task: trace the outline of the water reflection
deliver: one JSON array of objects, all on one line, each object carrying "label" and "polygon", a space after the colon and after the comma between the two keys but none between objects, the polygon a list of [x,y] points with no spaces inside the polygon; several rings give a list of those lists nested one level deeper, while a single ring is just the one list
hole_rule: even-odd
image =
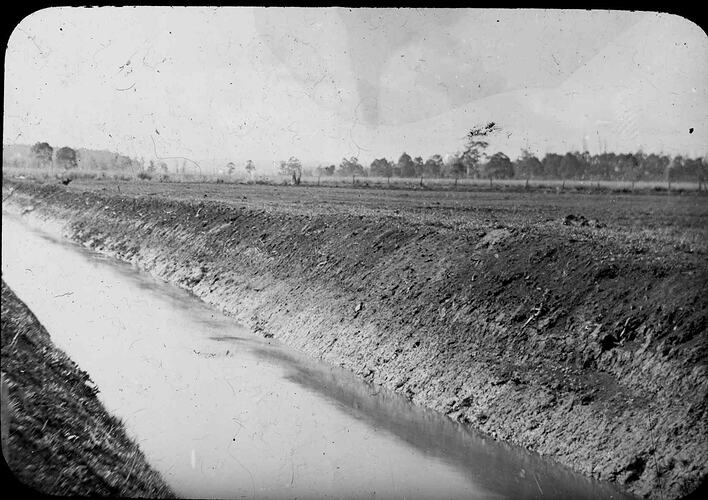
[{"label": "water reflection", "polygon": [[[392,391],[364,383],[349,372],[314,362],[301,354],[280,346],[251,341],[248,348],[262,359],[273,361],[288,368],[285,377],[295,383],[316,392],[354,417],[373,427],[381,428],[429,456],[437,458],[463,471],[472,482],[492,491],[500,491],[513,498],[549,497],[568,498],[595,498],[616,495],[614,490],[543,460],[536,455],[485,437],[433,411],[415,405]],[[583,483],[584,488],[578,489],[578,483]],[[213,339],[224,342],[225,337]]]}]

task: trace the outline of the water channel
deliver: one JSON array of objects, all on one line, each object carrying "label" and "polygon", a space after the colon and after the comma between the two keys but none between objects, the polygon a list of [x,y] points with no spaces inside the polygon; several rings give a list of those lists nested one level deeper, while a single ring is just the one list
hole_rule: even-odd
[{"label": "water channel", "polygon": [[621,498],[614,489],[585,478],[524,451],[484,437],[435,412],[413,405],[397,394],[368,385],[348,372],[306,357],[283,344],[256,335],[187,292],[160,281],[130,265],[92,252],[77,244],[28,226],[21,218],[2,213],[2,271],[4,280],[35,314],[50,333],[54,342],[90,375],[100,390],[99,397],[109,411],[121,419],[154,468],[159,471],[178,496],[211,498]]}]

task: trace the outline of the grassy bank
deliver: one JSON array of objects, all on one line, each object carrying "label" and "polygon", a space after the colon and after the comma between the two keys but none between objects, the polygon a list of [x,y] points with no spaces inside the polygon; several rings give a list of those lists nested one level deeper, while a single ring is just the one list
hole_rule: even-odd
[{"label": "grassy bank", "polygon": [[[197,185],[170,188],[170,192],[147,192],[128,184],[119,192],[87,184],[71,188],[7,182],[3,192],[7,207],[35,221],[49,220],[63,222],[67,236],[96,250],[136,264],[157,276],[183,287],[267,335],[273,335],[302,351],[348,368],[373,383],[383,385],[495,437],[521,445],[597,479],[611,481],[642,497],[675,498],[692,492],[708,474],[708,423],[705,417],[708,380],[707,295],[704,198],[677,200],[684,209],[674,214],[671,200],[633,197],[625,206],[616,198],[567,200],[560,196],[497,200],[489,206],[470,201],[425,199],[425,207],[403,194],[387,198],[362,191],[328,191],[250,186],[241,193]],[[556,212],[558,202],[567,208],[585,206],[587,218]],[[634,226],[640,216],[648,221]]]},{"label": "grassy bank", "polygon": [[137,445],[128,438],[120,421],[108,414],[96,396],[96,390],[87,374],[81,370],[61,351],[54,346],[48,333],[31,312],[2,281],[2,372],[7,384],[9,399],[3,402],[3,425],[9,424],[7,441],[3,441],[3,453],[11,470],[22,483],[44,494],[66,496],[174,497],[157,472],[151,469]]}]

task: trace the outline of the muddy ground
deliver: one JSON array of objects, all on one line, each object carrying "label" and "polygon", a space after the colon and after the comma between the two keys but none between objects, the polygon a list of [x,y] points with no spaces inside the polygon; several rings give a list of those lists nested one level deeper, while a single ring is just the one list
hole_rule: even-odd
[{"label": "muddy ground", "polygon": [[2,372],[7,384],[9,398],[3,401],[3,425],[8,425],[7,440],[3,440],[3,455],[10,469],[21,483],[43,494],[65,496],[108,496],[170,498],[173,494],[160,477],[148,464],[138,447],[126,434],[121,422],[109,415],[96,396],[96,390],[88,375],[77,367],[64,353],[55,347],[44,327],[3,281],[2,286]]},{"label": "muddy ground", "polygon": [[414,400],[500,439],[519,444],[595,478],[610,481],[642,497],[678,498],[696,489],[708,472],[707,368],[708,198],[700,195],[450,192],[189,184],[74,182],[69,187],[5,181],[3,187],[4,208],[24,214],[30,221],[65,221],[65,235],[98,251],[129,261],[192,292],[268,336],[274,336],[299,349],[350,369],[371,382],[393,388]]}]

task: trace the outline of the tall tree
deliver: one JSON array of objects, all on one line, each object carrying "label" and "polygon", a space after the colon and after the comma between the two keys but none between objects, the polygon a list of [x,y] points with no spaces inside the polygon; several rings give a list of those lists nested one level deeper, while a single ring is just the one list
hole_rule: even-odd
[{"label": "tall tree", "polygon": [[292,156],[286,161],[280,161],[280,173],[284,175],[290,175],[294,172],[301,172],[302,166],[300,160],[293,156]]},{"label": "tall tree", "polygon": [[76,151],[74,149],[67,147],[62,147],[56,151],[55,156],[55,160],[57,165],[65,169],[69,169],[76,168],[78,164],[78,159]]},{"label": "tall tree", "polygon": [[501,152],[496,152],[489,160],[484,167],[485,176],[489,179],[505,179],[512,178],[514,174],[513,165],[508,156]]},{"label": "tall tree", "polygon": [[464,162],[461,154],[457,153],[451,155],[445,163],[445,173],[449,176],[457,179],[464,176],[466,172],[466,166]]},{"label": "tall tree", "polygon": [[255,166],[253,161],[252,160],[248,160],[245,165],[245,169],[251,180],[253,180],[256,167]]},{"label": "tall tree", "polygon": [[400,177],[415,177],[415,165],[412,159],[408,154],[404,152],[398,159],[397,166],[400,171]]},{"label": "tall tree", "polygon": [[415,176],[418,177],[422,176],[424,172],[424,161],[422,157],[418,156],[413,159]]},{"label": "tall tree", "polygon": [[387,177],[391,177],[393,173],[393,165],[390,161],[384,158],[373,160],[370,166],[370,172],[372,176]]},{"label": "tall tree", "polygon": [[501,129],[493,122],[491,122],[484,126],[478,126],[471,129],[466,136],[466,142],[462,157],[466,167],[466,171],[467,178],[478,173],[478,169],[481,159],[486,156],[485,151],[489,144],[487,138]]},{"label": "tall tree", "polygon": [[424,167],[424,174],[430,178],[435,178],[440,177],[443,167],[444,163],[442,157],[438,154],[434,154],[425,162]]},{"label": "tall tree", "polygon": [[559,167],[559,172],[560,178],[564,180],[576,178],[580,178],[582,174],[581,164],[577,157],[575,153],[567,152],[562,158]]},{"label": "tall tree", "polygon": [[292,156],[286,161],[281,161],[280,163],[279,170],[281,175],[286,175],[291,176],[293,184],[299,185],[302,173],[302,166],[300,160],[293,156]]},{"label": "tall tree", "polygon": [[44,142],[37,142],[32,146],[30,150],[34,160],[37,166],[41,167],[45,167],[51,165],[54,150],[48,143]]},{"label": "tall tree", "polygon": [[563,157],[557,154],[553,153],[547,153],[542,161],[543,165],[543,173],[545,178],[550,179],[559,179],[560,164]]},{"label": "tall tree", "polygon": [[338,171],[339,175],[347,176],[356,175],[361,176],[366,175],[363,166],[359,163],[358,158],[354,157],[348,158],[343,158]]},{"label": "tall tree", "polygon": [[528,179],[541,177],[543,173],[543,165],[529,150],[523,150],[520,158],[516,162],[515,167],[515,175],[520,178]]}]

